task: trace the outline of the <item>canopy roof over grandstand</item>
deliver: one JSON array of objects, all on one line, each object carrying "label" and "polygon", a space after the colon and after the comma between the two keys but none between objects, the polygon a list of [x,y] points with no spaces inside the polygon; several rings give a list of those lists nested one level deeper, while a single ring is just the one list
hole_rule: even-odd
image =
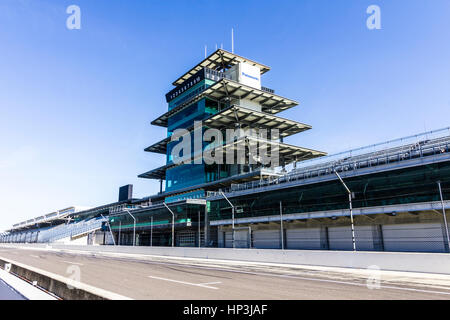
[{"label": "canopy roof over grandstand", "polygon": [[215,70],[222,70],[227,69],[231,67],[236,64],[244,62],[259,68],[262,75],[270,70],[270,67],[240,56],[222,49],[218,49],[209,56],[202,61],[179,78],[173,82],[174,87],[182,84],[192,76],[196,74],[200,70],[205,67]]},{"label": "canopy roof over grandstand", "polygon": [[261,105],[263,112],[275,114],[293,107],[299,104],[298,102],[266,91],[257,89],[228,79],[223,78],[200,93],[191,99],[170,110],[150,123],[157,126],[168,127],[168,121],[169,117],[184,109],[186,107],[205,97],[209,98],[216,101],[229,101],[232,99],[247,99],[255,102]]},{"label": "canopy roof over grandstand", "polygon": [[24,221],[20,223],[14,224],[11,230],[26,228],[34,226],[38,224],[50,223],[54,221],[63,220],[67,219],[69,216],[80,211],[90,209],[86,207],[75,206],[66,208],[48,214]]}]

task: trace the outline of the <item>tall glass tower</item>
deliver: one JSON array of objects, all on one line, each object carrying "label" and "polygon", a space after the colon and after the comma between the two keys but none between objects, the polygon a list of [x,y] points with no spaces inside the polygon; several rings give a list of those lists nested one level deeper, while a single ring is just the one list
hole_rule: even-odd
[{"label": "tall glass tower", "polygon": [[[274,90],[261,86],[261,76],[270,70],[270,67],[240,56],[222,49],[218,49],[194,67],[173,82],[174,88],[165,95],[168,106],[168,111],[154,120],[151,124],[167,128],[167,137],[144,150],[166,155],[166,165],[139,175],[141,178],[156,179],[160,181],[160,197],[169,202],[192,198],[204,198],[206,191],[215,191],[236,184],[280,175],[271,163],[264,161],[258,153],[251,152],[252,146],[264,145],[268,153],[277,154],[278,166],[283,168],[288,164],[325,155],[325,153],[284,143],[282,138],[310,129],[312,126],[277,116],[278,113],[298,105],[296,101],[276,95]],[[182,154],[175,152],[176,156],[191,156],[192,162],[180,163],[174,159],[174,149],[181,142],[181,138],[173,139],[174,135],[180,128],[190,132],[190,151],[183,150]],[[211,142],[194,143],[195,131],[202,137],[204,132],[209,129],[215,129],[223,134],[223,141],[211,139]],[[208,147],[214,156],[221,151],[223,155],[223,162],[209,163],[198,159]],[[240,151],[244,156],[244,161],[229,161],[225,154],[235,153],[234,160],[236,160]],[[262,129],[269,134],[261,137]],[[228,132],[234,132],[230,139]],[[166,187],[163,192],[163,181]],[[272,133],[277,131],[277,137]]]}]

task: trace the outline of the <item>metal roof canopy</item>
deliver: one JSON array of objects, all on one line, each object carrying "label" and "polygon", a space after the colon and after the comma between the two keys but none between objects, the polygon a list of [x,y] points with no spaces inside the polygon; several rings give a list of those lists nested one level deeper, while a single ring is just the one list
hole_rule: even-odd
[{"label": "metal roof canopy", "polygon": [[20,223],[14,224],[11,230],[16,229],[24,228],[26,227],[33,226],[40,223],[48,223],[62,219],[64,220],[67,216],[75,213],[75,207],[69,207],[64,209],[63,209],[41,216],[31,219],[25,221]]},{"label": "metal roof canopy", "polygon": [[300,104],[297,101],[290,99],[262,90],[245,85],[235,81],[223,78],[212,85],[205,90],[204,94],[209,97],[216,100],[221,101],[227,100],[227,98],[236,99],[248,99],[261,105],[263,112],[275,114]]},{"label": "metal roof canopy", "polygon": [[[239,123],[245,127],[272,129],[279,129],[280,136],[285,137],[305,131],[313,128],[309,125],[305,124],[266,113],[257,111],[236,105],[233,105],[222,110],[204,120],[204,124],[210,128],[220,129],[227,128],[234,128],[234,123]],[[167,150],[167,144],[171,142],[171,137],[167,137],[143,150],[147,152],[166,154]],[[193,126],[186,129],[190,131],[195,127]]]},{"label": "metal roof canopy", "polygon": [[168,127],[168,118],[180,111],[186,107],[196,102],[202,98],[203,98],[204,94],[205,91],[202,91],[202,92],[192,98],[191,99],[168,111],[150,123],[153,125],[164,127]]},{"label": "metal roof canopy", "polygon": [[271,114],[275,114],[300,104],[296,101],[271,93],[239,83],[238,82],[223,78],[203,91],[193,98],[170,110],[151,122],[152,125],[156,125],[164,127],[168,127],[168,118],[188,106],[205,97],[218,101],[224,101],[232,99],[248,99],[260,104],[262,108],[262,111]]},{"label": "metal roof canopy", "polygon": [[228,128],[234,128],[237,122],[245,127],[271,129],[278,129],[281,137],[286,137],[313,128],[309,125],[305,124],[266,113],[257,111],[236,105],[234,105],[224,109],[204,120],[205,125],[211,128],[219,129]]},{"label": "metal roof canopy", "polygon": [[166,170],[176,165],[172,164],[165,165],[149,171],[142,174],[138,175],[139,178],[154,179],[161,180],[165,180]]},{"label": "metal roof canopy", "polygon": [[256,143],[266,143],[268,147],[273,148],[278,148],[278,152],[280,160],[280,164],[284,162],[286,164],[296,161],[301,161],[318,157],[326,155],[326,153],[306,148],[300,147],[278,142],[263,139],[256,137],[249,136],[245,136],[238,139],[233,142],[225,144],[226,145],[216,147],[214,150],[222,149],[223,155],[225,158],[227,150],[231,148],[234,152],[239,149],[247,147],[249,142]]},{"label": "metal roof canopy", "polygon": [[259,68],[262,75],[270,70],[270,67],[248,59],[222,49],[218,49],[205,59],[183,75],[175,81],[173,83],[174,87],[182,84],[192,76],[196,74],[200,70],[205,67],[215,70],[224,70],[229,68],[236,64],[244,62]]},{"label": "metal roof canopy", "polygon": [[167,144],[171,141],[171,137],[166,137],[158,142],[144,149],[145,152],[151,152],[155,153],[166,154],[167,150]]}]

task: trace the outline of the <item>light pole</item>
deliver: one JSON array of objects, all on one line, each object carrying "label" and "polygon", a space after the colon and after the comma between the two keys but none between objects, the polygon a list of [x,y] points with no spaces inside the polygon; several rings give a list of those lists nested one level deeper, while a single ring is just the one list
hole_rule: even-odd
[{"label": "light pole", "polygon": [[446,233],[448,250],[450,253],[450,239],[448,227],[447,221],[446,214],[443,197],[442,192],[441,185],[440,181],[437,181],[437,182],[439,189],[440,196],[442,208],[444,220],[445,231]]},{"label": "light pole", "polygon": [[200,249],[201,245],[201,226],[200,221],[201,217],[200,210],[198,210],[198,246]]},{"label": "light pole", "polygon": [[109,229],[112,239],[114,246],[116,245],[113,233],[112,232],[111,227],[109,222],[109,218],[107,219],[102,215],[100,216],[104,219],[105,219],[108,225]]},{"label": "light pole", "polygon": [[152,248],[152,244],[153,230],[153,215],[151,218],[151,234],[150,245]]},{"label": "light pole", "polygon": [[125,211],[132,217],[134,221],[133,232],[133,246],[135,246],[136,234],[135,235],[136,225],[136,219],[127,209],[123,210]]},{"label": "light pole", "polygon": [[353,251],[356,251],[356,244],[354,226],[354,222],[352,208],[352,194],[350,190],[340,176],[336,170],[334,170],[334,172],[340,181],[342,183],[348,194],[349,202],[350,216],[351,222],[352,242],[353,247]]},{"label": "light pole", "polygon": [[121,221],[119,221],[119,227],[118,240],[118,244],[120,247],[121,238],[120,240],[121,234]]},{"label": "light pole", "polygon": [[281,249],[284,250],[284,237],[283,222],[282,205],[282,201],[280,201],[280,227],[281,243]]},{"label": "light pole", "polygon": [[172,247],[174,247],[174,219],[175,215],[173,211],[169,208],[165,202],[163,202],[164,205],[169,211],[172,215]]},{"label": "light pole", "polygon": [[222,191],[220,191],[221,194],[230,205],[232,208],[232,245],[234,249],[235,247],[235,208],[234,206]]}]

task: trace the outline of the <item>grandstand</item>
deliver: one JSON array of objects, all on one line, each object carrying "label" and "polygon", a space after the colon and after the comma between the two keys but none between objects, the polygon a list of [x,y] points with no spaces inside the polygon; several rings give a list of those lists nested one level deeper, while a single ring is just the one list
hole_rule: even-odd
[{"label": "grandstand", "polygon": [[[406,143],[398,146],[352,156],[353,153],[373,149],[376,145],[369,146],[344,152],[334,155],[314,159],[315,164],[308,165],[308,160],[300,164],[304,165],[300,168],[295,167],[292,171],[282,175],[258,181],[240,184],[235,184],[225,191],[229,192],[250,189],[304,179],[308,179],[328,175],[332,175],[335,171],[344,172],[368,168],[376,169],[381,166],[391,164],[396,164],[400,165],[403,161],[417,159],[423,159],[430,156],[438,156],[442,154],[448,154],[450,151],[450,127],[438,130],[432,131],[408,137],[386,142],[378,145],[384,146],[388,146],[399,141]],[[431,139],[427,138],[431,135],[444,136]],[[407,141],[414,138],[416,142],[407,143]],[[214,195],[214,192],[210,192],[209,195]]]},{"label": "grandstand", "polygon": [[[350,151],[315,159],[315,163],[297,166],[280,176],[230,186],[219,191],[209,191],[206,198],[184,199],[167,204],[176,215],[172,223],[172,216],[159,195],[136,199],[131,198],[85,210],[73,207],[58,211],[19,223],[0,235],[0,242],[29,242],[48,243],[61,241],[70,242],[77,239],[78,243],[94,243],[92,239],[110,239],[110,241],[96,241],[99,244],[133,245],[132,235],[135,231],[136,245],[171,245],[171,230],[173,222],[175,229],[175,244],[181,246],[207,246],[232,247],[232,209],[224,196],[235,206],[235,247],[268,248],[281,248],[281,233],[284,238],[285,249],[314,249],[351,250],[350,244],[348,203],[345,194],[334,173],[338,171],[347,182],[355,196],[353,200],[358,250],[448,252],[442,209],[450,209],[450,128],[445,128]],[[441,185],[443,198],[440,198],[437,182]],[[279,229],[283,220],[283,232]]]},{"label": "grandstand", "polygon": [[[175,87],[166,94],[167,111],[151,123],[167,129],[167,137],[143,150],[165,156],[165,165],[143,173],[138,177],[159,180],[160,192],[140,199],[132,198],[132,185],[121,187],[118,201],[93,208],[67,208],[18,223],[0,236],[0,242],[38,242],[47,243],[60,241],[93,244],[156,246],[193,246],[291,249],[352,250],[351,220],[355,222],[356,250],[448,252],[450,247],[445,210],[450,208],[450,127],[393,140],[327,156],[324,152],[283,143],[284,138],[313,128],[308,125],[277,115],[283,111],[297,106],[298,102],[275,94],[274,90],[261,86],[261,76],[269,71],[270,67],[219,48],[174,82]],[[174,163],[172,152],[178,142],[170,139],[175,130],[181,128],[193,133],[195,120],[202,120],[201,129],[216,129],[222,132],[231,128],[278,129],[279,137],[270,141],[271,146],[280,151],[280,166],[274,169],[253,156],[256,162],[213,164]],[[235,140],[219,144],[204,144],[204,150],[234,149],[237,141],[255,139],[259,142],[269,140],[244,133]],[[191,150],[191,156],[201,154],[196,150]]]},{"label": "grandstand", "polygon": [[83,236],[87,236],[88,234],[102,229],[104,222],[106,222],[106,218],[102,217],[96,217],[83,220],[77,222],[73,221],[52,226],[37,228],[31,228],[27,230],[7,233],[0,236],[4,238],[4,242],[21,243],[50,243],[64,240],[69,241]]}]

